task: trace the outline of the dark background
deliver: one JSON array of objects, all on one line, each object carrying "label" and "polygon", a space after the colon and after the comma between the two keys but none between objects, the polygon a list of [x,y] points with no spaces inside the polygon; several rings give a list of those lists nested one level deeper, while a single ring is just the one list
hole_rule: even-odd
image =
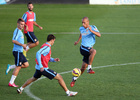
[{"label": "dark background", "polygon": [[12,2],[12,4],[21,4],[25,3],[26,4],[31,1],[33,3],[39,3],[52,4],[89,4],[89,0],[11,0]]}]

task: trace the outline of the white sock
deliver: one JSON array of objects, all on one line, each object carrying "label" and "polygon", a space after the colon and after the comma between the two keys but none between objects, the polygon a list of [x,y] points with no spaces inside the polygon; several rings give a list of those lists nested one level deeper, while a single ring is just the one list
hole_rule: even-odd
[{"label": "white sock", "polygon": [[92,68],[92,66],[90,65],[88,65],[88,70]]},{"label": "white sock", "polygon": [[12,65],[11,64],[10,69],[12,69],[16,68],[16,65]]},{"label": "white sock", "polygon": [[69,94],[70,91],[68,90],[67,89],[66,94]]},{"label": "white sock", "polygon": [[77,77],[73,77],[73,81],[74,79],[75,81],[79,78]]},{"label": "white sock", "polygon": [[13,75],[11,77],[10,83],[13,84],[17,76]]},{"label": "white sock", "polygon": [[20,89],[22,91],[25,89],[21,86]]},{"label": "white sock", "polygon": [[30,49],[29,46],[26,46],[26,51]]}]

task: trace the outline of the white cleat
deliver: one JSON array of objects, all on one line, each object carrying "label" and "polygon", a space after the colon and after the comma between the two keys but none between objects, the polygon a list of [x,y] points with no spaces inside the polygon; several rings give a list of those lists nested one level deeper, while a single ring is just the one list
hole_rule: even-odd
[{"label": "white cleat", "polygon": [[78,92],[76,92],[70,91],[68,95],[67,93],[67,96],[74,96],[78,94]]}]

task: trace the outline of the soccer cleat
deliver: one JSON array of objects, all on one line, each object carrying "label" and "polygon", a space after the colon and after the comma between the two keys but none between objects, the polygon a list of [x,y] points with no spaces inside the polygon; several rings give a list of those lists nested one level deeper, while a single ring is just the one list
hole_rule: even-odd
[{"label": "soccer cleat", "polygon": [[19,86],[14,84],[16,83],[11,84],[10,82],[8,85],[8,86],[13,87],[17,87]]},{"label": "soccer cleat", "polygon": [[26,52],[23,48],[23,54],[26,58],[27,54],[26,56]]},{"label": "soccer cleat", "polygon": [[70,85],[72,88],[74,86],[76,81],[74,80],[72,80],[72,83],[71,81]]},{"label": "soccer cleat", "polygon": [[6,76],[11,69],[10,68],[10,66],[12,65],[8,64],[7,67],[6,72]]},{"label": "soccer cleat", "polygon": [[90,69],[86,71],[88,72],[86,73],[92,74],[96,73],[91,69]]},{"label": "soccer cleat", "polygon": [[69,95],[68,93],[67,96],[74,96],[78,94],[78,92],[69,91]]},{"label": "soccer cleat", "polygon": [[17,88],[17,93],[20,94],[22,94],[22,90],[19,88],[18,90]]},{"label": "soccer cleat", "polygon": [[23,54],[26,58],[28,60],[30,59],[28,58],[27,57],[27,50],[26,52],[23,48]]}]

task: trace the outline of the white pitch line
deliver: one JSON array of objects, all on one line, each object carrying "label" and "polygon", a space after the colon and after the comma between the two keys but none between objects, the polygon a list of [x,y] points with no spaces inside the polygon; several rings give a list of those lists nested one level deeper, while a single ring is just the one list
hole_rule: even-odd
[{"label": "white pitch line", "polygon": [[[34,93],[30,92],[30,86],[34,83],[35,83],[40,80],[45,78],[47,77],[41,77],[41,78],[27,86],[24,90],[24,91],[27,95],[35,100],[43,100],[41,99],[33,94]],[[129,65],[140,64],[140,62],[135,62],[133,63],[129,63],[119,64],[115,64],[111,65],[101,66],[93,67],[93,69],[102,68],[110,67],[117,66],[124,66]],[[64,74],[72,72],[72,69],[71,71],[67,71],[59,73],[60,74]]]}]

